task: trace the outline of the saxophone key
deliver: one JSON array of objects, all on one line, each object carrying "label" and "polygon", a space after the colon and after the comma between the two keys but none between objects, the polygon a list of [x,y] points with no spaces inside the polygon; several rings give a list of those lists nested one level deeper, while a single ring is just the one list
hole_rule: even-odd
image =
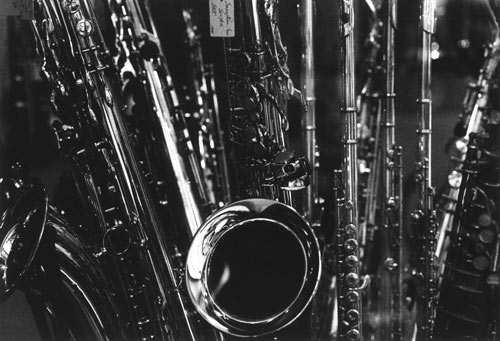
[{"label": "saxophone key", "polygon": [[358,242],[356,239],[352,238],[349,239],[348,239],[344,242],[344,246],[345,250],[349,252],[353,252],[357,250],[358,246]]},{"label": "saxophone key", "polygon": [[360,297],[358,292],[356,291],[348,291],[345,295],[345,297],[346,301],[350,304],[354,304],[358,302],[359,302]]},{"label": "saxophone key", "polygon": [[346,334],[347,340],[353,341],[358,340],[360,340],[361,336],[359,330],[357,329],[350,329]]},{"label": "saxophone key", "polygon": [[346,316],[347,319],[351,325],[354,325],[358,323],[360,315],[358,310],[354,309],[351,309],[347,311]]}]

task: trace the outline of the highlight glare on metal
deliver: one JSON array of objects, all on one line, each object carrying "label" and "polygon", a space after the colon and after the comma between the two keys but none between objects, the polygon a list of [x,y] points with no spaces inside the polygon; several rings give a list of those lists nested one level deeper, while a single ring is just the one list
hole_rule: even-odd
[{"label": "highlight glare on metal", "polygon": [[[204,223],[195,236],[186,263],[186,278],[188,291],[198,311],[211,325],[224,332],[238,336],[259,336],[277,331],[293,322],[307,306],[315,292],[320,274],[320,260],[319,245],[313,231],[294,209],[282,203],[266,199],[252,199],[235,202],[223,208],[217,212]],[[288,304],[287,308],[276,314],[265,318],[252,320],[239,317],[221,308],[207,284],[208,278],[211,274],[211,261],[221,239],[228,233],[237,229],[241,229],[250,224],[264,221],[270,223],[292,235],[302,250],[305,261],[305,269],[301,289],[293,300]],[[276,245],[281,241],[276,240]],[[260,238],[266,238],[265,234]],[[254,274],[258,276],[263,274]]]}]

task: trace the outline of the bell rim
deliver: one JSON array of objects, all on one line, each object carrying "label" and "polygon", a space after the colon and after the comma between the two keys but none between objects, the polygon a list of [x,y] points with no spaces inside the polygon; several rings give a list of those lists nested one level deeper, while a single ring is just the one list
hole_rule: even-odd
[{"label": "bell rim", "polygon": [[[231,208],[246,207],[256,215],[252,217],[244,218],[228,227],[220,225],[218,233],[223,230],[222,234],[216,236],[216,240],[211,244],[212,248],[209,256],[203,255],[203,267],[200,278],[195,279],[190,276],[189,268],[193,247],[189,251],[187,262],[186,281],[189,295],[196,309],[205,320],[220,331],[231,335],[243,337],[257,337],[273,333],[286,327],[295,321],[309,305],[317,290],[321,273],[321,257],[318,239],[313,230],[305,220],[294,208],[280,202],[267,199],[245,199],[226,206],[217,212],[202,225],[194,237],[192,245],[202,246],[205,244],[200,242],[200,238],[215,237],[207,231],[214,227],[218,217],[222,216],[221,212],[231,212]],[[207,287],[206,274],[207,259],[213,255],[216,245],[226,233],[248,222],[257,220],[267,220],[286,228],[287,232],[292,234],[299,244],[302,250],[304,258],[304,276],[300,289],[286,308],[268,317],[255,320],[241,319],[223,310],[215,301]],[[294,215],[293,219],[299,222],[300,228],[291,229],[283,222],[268,218],[258,217],[258,214],[262,213],[259,209],[252,211],[255,201],[266,207],[273,205],[280,206]],[[198,296],[203,303],[199,304]],[[204,253],[201,248],[200,253]]]}]

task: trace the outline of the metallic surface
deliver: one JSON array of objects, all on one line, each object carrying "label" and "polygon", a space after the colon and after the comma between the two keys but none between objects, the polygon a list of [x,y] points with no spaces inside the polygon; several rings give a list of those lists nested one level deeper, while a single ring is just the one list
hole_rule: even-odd
[{"label": "metallic surface", "polygon": [[190,73],[188,92],[192,111],[190,115],[196,126],[197,146],[197,152],[200,159],[200,163],[208,193],[211,197],[211,201],[219,207],[231,202],[231,198],[226,145],[222,128],[221,114],[215,84],[214,65],[205,63],[203,55],[201,36],[192,16],[192,10],[183,7],[183,17],[186,27],[186,42],[189,52],[189,61],[188,65]]},{"label": "metallic surface", "polygon": [[488,106],[490,89],[496,69],[500,60],[500,38],[497,37],[494,42],[485,48],[485,59],[476,82],[469,85],[463,104],[463,111],[459,124],[465,131],[465,135],[457,137],[454,143],[453,152],[451,158],[453,165],[446,185],[447,191],[443,196],[444,201],[439,205],[442,210],[439,221],[438,239],[436,249],[436,256],[440,259],[439,264],[442,270],[444,259],[446,255],[446,235],[451,230],[462,177],[461,169],[467,153],[467,147],[471,133],[479,133],[484,131],[483,123],[483,119],[487,113],[486,110]]},{"label": "metallic surface", "polygon": [[155,25],[152,20],[148,2],[126,1],[109,1],[108,5],[113,14],[117,45],[122,47],[117,58],[122,61],[118,65],[122,70],[122,78],[132,65],[136,80],[141,81],[148,103],[135,103],[135,107],[141,120],[149,123],[151,129],[138,128],[139,141],[137,144],[139,148],[144,148],[143,144],[149,145],[141,161],[145,164],[154,179],[164,184],[157,190],[166,192],[169,204],[179,225],[178,229],[185,229],[187,224],[188,231],[176,231],[177,235],[187,235],[188,242],[202,223],[202,219],[210,212],[210,200],[201,174],[200,163],[194,150],[193,143],[186,126],[184,115],[180,108],[180,104],[157,35]]},{"label": "metallic surface", "polygon": [[415,276],[417,283],[417,294],[416,301],[417,319],[416,323],[417,329],[417,340],[428,340],[432,337],[435,313],[437,282],[437,274],[435,254],[435,248],[436,220],[433,201],[434,195],[434,190],[431,185],[431,171],[432,167],[431,156],[432,111],[431,86],[431,48],[432,36],[435,30],[435,0],[420,0],[420,7],[419,31],[421,48],[419,56],[418,73],[418,90],[417,103],[419,107],[417,114],[417,157],[415,167],[416,192],[417,198],[416,209],[411,216],[413,229],[418,238],[418,245]]},{"label": "metallic surface", "polygon": [[[16,288],[17,284],[25,278],[34,260],[41,242],[45,227],[47,201],[45,193],[41,190],[35,189],[15,198],[16,202],[11,203],[2,214],[0,225],[0,298],[3,303]],[[2,195],[11,196],[18,190],[22,187],[21,183],[15,180],[1,179],[0,183],[2,190]],[[14,200],[12,196],[9,200]]]},{"label": "metallic surface", "polygon": [[381,121],[382,149],[381,153],[382,161],[382,203],[381,207],[382,221],[381,245],[382,249],[380,262],[381,280],[381,293],[380,312],[381,316],[390,316],[389,323],[382,326],[379,336],[381,339],[402,340],[403,336],[403,255],[402,235],[403,223],[403,199],[402,148],[396,145],[395,76],[395,32],[397,28],[396,16],[397,10],[397,0],[389,0],[384,3],[386,7],[384,28],[385,82],[382,101],[382,117]]},{"label": "metallic surface", "polygon": [[[186,263],[186,278],[191,298],[202,316],[218,329],[229,334],[241,336],[257,336],[276,331],[290,324],[305,308],[315,292],[320,268],[319,246],[313,233],[306,221],[297,214],[291,207],[278,202],[266,199],[250,199],[236,202],[226,206],[210,217],[203,225],[195,237]],[[293,235],[297,243],[303,251],[303,256],[306,260],[304,275],[300,290],[286,308],[277,314],[260,319],[239,318],[221,308],[218,303],[216,293],[209,291],[208,282],[212,269],[211,260],[220,240],[231,231],[244,229],[249,225],[262,223],[263,220],[273,224]],[[259,273],[249,274],[248,277],[261,276],[261,280],[266,280],[263,274],[268,271],[277,271],[272,269],[259,269]],[[273,240],[272,243],[280,244],[280,240]],[[240,295],[249,295],[250,293],[241,292]],[[223,275],[222,282],[227,281]],[[265,239],[266,235],[258,237]]]},{"label": "metallic surface", "polygon": [[339,1],[339,17],[341,49],[341,59],[340,64],[342,77],[341,105],[342,134],[343,154],[342,171],[336,173],[335,183],[335,209],[337,217],[335,244],[337,248],[336,262],[337,268],[338,331],[337,335],[338,339],[358,340],[362,339],[362,307],[360,290],[367,285],[368,278],[360,276],[360,251],[359,247],[360,235],[358,204],[358,168],[357,145],[357,119],[355,77],[354,22],[354,10],[353,3],[348,0]]},{"label": "metallic surface", "polygon": [[[282,44],[278,24],[278,10],[276,1],[253,0],[236,2],[237,37],[225,40],[231,111],[230,122],[231,153],[236,186],[232,188],[232,197],[239,200],[222,209],[209,218],[195,237],[188,256],[186,273],[189,291],[197,309],[208,322],[221,331],[238,336],[257,336],[272,333],[292,323],[306,307],[316,290],[320,273],[320,254],[317,240],[309,225],[301,218],[308,212],[296,212],[304,208],[298,199],[303,198],[304,190],[309,183],[309,167],[305,159],[295,157],[288,146],[287,102],[294,91],[286,64],[286,51]],[[269,314],[256,314],[259,318],[243,319],[235,312],[222,309],[213,295],[208,292],[209,285],[207,281],[215,276],[216,269],[210,261],[220,247],[217,243],[225,234],[233,231],[237,235],[246,229],[239,227],[259,225],[261,215],[266,216],[267,222],[276,229],[292,233],[303,250],[302,260],[307,268],[300,289],[282,310]],[[268,270],[264,268],[250,276],[266,282]],[[293,251],[284,247],[281,252],[285,257]],[[257,237],[265,240],[269,235],[264,233]]]},{"label": "metallic surface", "polygon": [[[358,178],[359,184],[360,244],[362,257],[369,257],[375,247],[374,240],[379,228],[379,224],[376,220],[376,215],[379,208],[379,194],[381,171],[381,129],[383,73],[383,22],[379,15],[381,8],[377,8],[371,0],[366,0],[366,4],[370,11],[370,30],[365,45],[367,49],[364,61],[366,71],[363,75],[365,82],[357,99],[358,119],[357,125],[359,172]],[[369,261],[364,261],[363,266],[366,272],[372,266]]]},{"label": "metallic surface", "polygon": [[306,157],[312,167],[310,184],[306,189],[307,193],[305,201],[305,211],[309,220],[314,225],[319,225],[321,205],[319,194],[319,177],[319,153],[316,138],[316,103],[315,90],[314,35],[315,13],[316,8],[314,0],[302,0],[299,5],[299,11],[301,34],[301,49],[302,53],[301,70],[301,91],[304,97],[306,111],[303,117],[302,126]]},{"label": "metallic surface", "polygon": [[70,163],[88,214],[88,234],[92,236],[89,245],[101,268],[106,270],[112,286],[108,290],[115,292],[118,304],[114,315],[119,317],[125,327],[123,331],[127,338],[194,339],[194,327],[178,288],[178,279],[175,272],[174,253],[169,247],[153,201],[133,150],[130,134],[122,117],[125,106],[121,99],[119,82],[90,3],[86,1],[59,1],[36,1],[35,16],[33,27],[44,62],[42,68],[47,80],[53,88],[52,102],[54,110],[63,122],[55,125],[60,150]]},{"label": "metallic surface", "polygon": [[496,29],[496,37],[490,45],[485,48],[484,61],[476,83],[470,84],[464,100],[463,111],[455,131],[456,137],[452,154],[453,164],[441,205],[440,228],[436,255],[439,259],[440,273],[440,290],[436,318],[435,337],[440,338],[454,338],[464,336],[472,340],[497,340],[500,327],[498,317],[500,313],[499,308],[500,286],[497,280],[499,267],[498,208],[493,205],[499,198],[498,168],[500,157],[498,153],[498,122],[496,118],[497,108],[497,71],[500,56],[499,52],[498,23]]},{"label": "metallic surface", "polygon": [[[2,186],[2,194],[10,193],[0,229],[1,233],[8,232],[2,239],[2,269],[6,273],[1,277],[7,282],[2,284],[2,299],[6,299],[13,289],[20,289],[25,293],[39,327],[42,337],[67,337],[72,336],[78,338],[86,336],[98,340],[106,340],[126,337],[123,333],[124,326],[115,314],[117,301],[110,293],[111,286],[101,269],[86,241],[79,234],[78,227],[70,226],[63,215],[50,206],[44,188],[39,185],[27,184],[19,180],[3,178],[2,185],[12,180],[17,185],[14,191],[8,190]],[[88,329],[82,335],[78,329],[85,324]],[[70,309],[78,309],[83,314],[77,317]],[[58,299],[54,295],[65,297],[65,301]],[[76,308],[69,305],[75,300]],[[17,268],[22,266],[22,272]]]},{"label": "metallic surface", "polygon": [[498,172],[491,174],[491,167],[498,169],[500,162],[500,156],[497,152],[498,140],[498,124],[488,124],[488,134],[471,134],[462,172],[462,179],[452,226],[449,232],[449,241],[441,284],[436,321],[435,338],[454,338],[465,337],[472,340],[497,340],[500,327],[498,317],[500,313],[499,308],[500,289],[498,272],[499,266],[499,250],[498,209],[491,204],[499,198],[499,179]]},{"label": "metallic surface", "polygon": [[[469,86],[451,149],[453,163],[439,203],[435,205],[431,173],[435,173],[439,163],[431,161],[432,144],[432,111],[449,108],[439,100],[432,104],[431,68],[448,64],[449,53],[439,34],[434,42],[435,12],[441,17],[446,2],[420,0],[418,38],[417,155],[414,174],[416,192],[407,226],[403,226],[403,150],[396,143],[396,128],[405,135],[407,127],[396,116],[395,48],[397,27],[397,0],[338,0],[339,48],[338,88],[341,141],[341,169],[333,170],[333,185],[325,203],[320,196],[315,116],[324,105],[315,95],[332,91],[315,71],[315,53],[328,47],[315,45],[324,15],[315,20],[316,5],[325,9],[325,2],[301,0],[294,34],[301,36],[301,57],[301,91],[294,88],[280,31],[279,15],[279,0],[228,0],[218,19],[234,20],[236,36],[203,43],[187,0],[176,8],[174,28],[186,46],[175,46],[170,61],[183,54],[187,88],[179,95],[166,61],[148,0],[34,0],[33,32],[42,63],[42,74],[50,89],[51,118],[58,148],[71,169],[53,195],[65,212],[50,205],[43,186],[20,176],[0,179],[0,302],[7,300],[18,289],[30,307],[42,339],[149,340],[201,340],[247,338],[334,340],[402,340],[411,337],[415,340],[460,339],[500,341],[500,127],[499,76],[500,44],[498,23],[486,29],[492,35],[477,81]],[[296,156],[289,139],[301,114],[304,157]],[[365,49],[356,50],[356,28],[368,28]],[[357,62],[361,56],[365,72],[360,96],[356,84]],[[479,1],[474,10],[485,7],[494,22],[494,1]],[[217,54],[217,78],[216,92],[214,66],[205,63],[211,53]],[[413,249],[403,250],[409,228],[414,236]],[[24,74],[13,71],[14,83],[24,83]],[[411,263],[412,277],[405,279],[406,260]],[[468,49],[469,40],[465,36],[459,48]],[[435,128],[446,125],[440,114]],[[234,3],[235,16],[228,12]]]}]

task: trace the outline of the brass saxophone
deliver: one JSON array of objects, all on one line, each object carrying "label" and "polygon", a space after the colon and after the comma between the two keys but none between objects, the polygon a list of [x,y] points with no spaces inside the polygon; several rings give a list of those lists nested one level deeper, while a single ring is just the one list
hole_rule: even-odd
[{"label": "brass saxophone", "polygon": [[162,222],[166,225],[165,233],[175,241],[174,247],[179,253],[176,261],[182,263],[192,238],[206,216],[212,212],[213,207],[196,152],[173,83],[156,31],[155,25],[150,14],[149,2],[140,2],[133,0],[119,1],[109,0],[107,4],[111,12],[116,36],[116,44],[119,48],[115,59],[121,74],[123,93],[129,104],[124,116],[129,128],[133,133],[133,146],[146,177]]},{"label": "brass saxophone", "polygon": [[126,338],[124,321],[119,319],[116,314],[119,303],[108,291],[113,285],[101,269],[79,227],[69,224],[65,216],[50,205],[44,187],[36,182],[32,183],[17,175],[9,178],[0,179],[0,189],[1,193],[0,206],[4,210],[0,226],[0,240],[2,247],[0,273],[2,280],[0,284],[0,301],[5,301],[17,288],[23,291],[31,308],[41,336],[45,339],[67,339],[72,338],[105,340]]},{"label": "brass saxophone", "polygon": [[431,44],[432,36],[435,30],[435,0],[420,0],[420,12],[419,29],[421,48],[418,71],[418,87],[419,93],[417,97],[418,110],[417,115],[417,157],[415,165],[415,175],[417,199],[417,206],[411,215],[412,228],[417,239],[416,262],[416,268],[414,274],[417,286],[416,309],[416,334],[417,340],[427,340],[432,338],[435,314],[437,294],[437,272],[435,255],[437,226],[436,221],[436,213],[434,207],[434,190],[431,186],[431,172],[432,168],[431,155],[432,111],[431,86]]},{"label": "brass saxophone", "polygon": [[[278,25],[277,0],[251,0],[235,2],[236,37],[225,40],[230,101],[230,144],[236,186],[232,188],[233,197],[240,200],[226,206],[207,219],[195,236],[187,259],[186,278],[190,295],[201,315],[215,327],[223,332],[239,336],[257,336],[272,333],[292,323],[305,309],[316,290],[321,267],[318,241],[306,220],[294,208],[302,207],[298,199],[307,185],[310,171],[306,159],[294,156],[288,146],[286,104],[294,90],[286,64],[287,53],[281,41]],[[275,249],[277,244],[282,246],[280,250]]]},{"label": "brass saxophone", "polygon": [[382,117],[383,79],[385,75],[383,62],[384,50],[384,42],[383,35],[384,23],[380,16],[381,10],[372,0],[365,1],[369,11],[370,28],[365,44],[366,51],[363,66],[363,77],[365,81],[361,92],[357,98],[358,120],[357,126],[358,150],[358,191],[359,197],[358,201],[360,218],[360,256],[362,264],[362,272],[373,276],[369,286],[363,293],[363,330],[366,338],[375,333],[378,328],[381,314],[379,314],[380,286],[377,274],[378,270],[378,259],[379,247],[378,238],[383,231],[381,227],[380,214],[382,193],[378,190],[382,187],[381,174],[383,172],[381,122]]},{"label": "brass saxophone", "polygon": [[[360,94],[357,99],[358,115],[357,131],[358,141],[359,176],[359,202],[361,237],[361,245],[364,255],[372,254],[370,250],[373,246],[375,235],[378,228],[376,220],[377,204],[377,195],[380,184],[380,155],[381,149],[380,142],[381,98],[383,70],[382,65],[382,34],[383,24],[378,12],[379,10],[371,0],[367,0],[366,3],[370,11],[370,17],[371,27],[365,43],[367,49],[364,64],[366,80]],[[367,272],[370,267],[369,262],[363,262],[363,266]]]},{"label": "brass saxophone", "polygon": [[301,49],[302,53],[301,84],[301,92],[304,96],[306,113],[303,116],[302,124],[304,145],[304,149],[306,152],[306,158],[311,165],[310,184],[306,189],[307,194],[304,203],[304,210],[307,214],[308,219],[315,226],[319,226],[321,221],[322,199],[319,195],[319,152],[316,137],[316,101],[315,88],[314,35],[315,13],[316,8],[314,0],[302,0],[299,5],[299,12],[301,32]]},{"label": "brass saxophone", "polygon": [[499,306],[500,291],[498,283],[499,273],[499,253],[500,249],[498,223],[499,218],[498,209],[493,203],[497,203],[500,197],[498,171],[500,161],[498,133],[498,103],[495,99],[497,94],[498,72],[498,64],[500,60],[500,41],[497,24],[496,39],[485,50],[485,59],[476,83],[470,85],[464,100],[463,112],[455,132],[457,136],[452,157],[454,164],[448,179],[448,187],[443,197],[440,231],[436,253],[439,258],[441,284],[436,317],[436,327],[435,336],[445,338],[466,337],[476,340],[496,340],[500,331]]},{"label": "brass saxophone", "polygon": [[497,37],[493,42],[485,48],[485,59],[476,82],[469,85],[463,104],[463,112],[455,130],[458,135],[454,143],[451,159],[453,163],[451,172],[448,176],[448,182],[440,204],[441,212],[439,220],[439,228],[436,255],[439,259],[440,273],[442,273],[447,247],[447,233],[451,231],[461,182],[461,169],[467,153],[467,146],[469,142],[471,133],[480,133],[484,130],[483,125],[483,118],[486,117],[488,106],[490,102],[490,89],[494,81],[494,75],[497,69],[500,58],[500,38]]},{"label": "brass saxophone", "polygon": [[[122,335],[126,338],[141,339],[196,339],[196,321],[185,305],[185,301],[180,289],[179,268],[175,262],[177,252],[166,239],[166,230],[160,221],[155,203],[147,186],[144,173],[140,168],[123,115],[126,107],[121,95],[121,83],[106,46],[90,2],[82,0],[36,0],[33,27],[40,52],[43,58],[42,72],[53,89],[51,101],[55,112],[62,121],[54,125],[61,152],[71,165],[78,188],[88,213],[87,228],[82,231],[90,253],[97,264],[97,268],[106,270],[109,286],[105,292],[117,302],[112,314],[120,322]],[[93,269],[85,269],[86,273],[92,274]],[[89,295],[88,300],[93,301],[96,297]]]},{"label": "brass saxophone", "polygon": [[397,26],[397,0],[387,0],[385,4],[384,43],[384,62],[385,79],[381,103],[382,107],[381,129],[382,143],[381,149],[382,171],[382,185],[381,224],[382,230],[380,235],[381,257],[379,267],[379,275],[381,279],[381,290],[380,294],[381,300],[379,310],[382,316],[389,316],[389,321],[381,324],[379,335],[380,339],[403,340],[403,334],[403,248],[402,241],[403,235],[402,231],[403,225],[403,174],[402,147],[397,145],[395,137],[396,129],[395,94],[395,52],[394,45]]},{"label": "brass saxophone", "polygon": [[362,235],[361,239],[363,271],[370,274],[372,279],[366,294],[365,311],[365,336],[386,340],[401,340],[403,319],[402,288],[402,196],[402,148],[396,145],[395,136],[395,93],[394,74],[395,60],[394,37],[397,26],[396,16],[397,0],[387,0],[380,2],[378,7],[371,1],[366,1],[371,13],[372,26],[366,43],[368,48],[366,60],[367,78],[359,99],[359,112],[358,135],[360,200],[361,224]]},{"label": "brass saxophone", "polygon": [[[187,225],[192,236],[205,217],[212,212],[214,204],[211,199],[200,166],[200,160],[194,148],[194,144],[187,127],[186,119],[176,92],[163,52],[150,11],[149,2],[127,1],[111,1],[107,3],[111,11],[116,34],[116,45],[121,47],[120,52],[115,58],[120,69],[125,86],[132,81],[139,82],[140,86],[136,86],[135,92],[130,90],[135,101],[131,116],[140,116],[129,126],[137,130],[137,134],[149,148],[142,155],[141,160],[153,177],[165,183],[164,189],[169,189],[167,194],[169,205],[177,204],[173,212],[183,212],[174,219],[182,222],[180,225]],[[131,65],[134,74],[130,76],[130,72]],[[154,158],[160,158],[160,162]]]},{"label": "brass saxophone", "polygon": [[336,215],[335,233],[336,259],[336,284],[338,308],[337,339],[360,340],[362,336],[362,301],[360,291],[368,285],[369,276],[361,277],[360,250],[360,233],[358,205],[357,115],[355,87],[354,28],[354,8],[351,1],[346,0],[339,2],[341,54],[341,77],[342,82],[341,103],[342,134],[343,154],[342,170],[337,170],[334,174],[334,204]]},{"label": "brass saxophone", "polygon": [[211,200],[219,207],[231,202],[231,196],[228,169],[228,163],[223,130],[221,124],[219,103],[215,85],[214,65],[204,61],[200,34],[192,16],[192,10],[184,7],[182,11],[186,29],[186,43],[188,50],[189,82],[188,89],[191,106],[191,111],[190,115],[195,122],[196,144],[202,170],[204,181],[210,189],[207,193],[212,196]]},{"label": "brass saxophone", "polygon": [[498,209],[495,204],[500,197],[500,182],[498,171],[500,164],[498,119],[493,122],[489,121],[486,133],[471,133],[468,148],[462,171],[462,179],[451,231],[449,233],[449,243],[441,286],[436,321],[436,337],[450,338],[465,337],[474,340],[497,340],[500,329],[499,291],[500,247],[498,222],[499,218]]}]

